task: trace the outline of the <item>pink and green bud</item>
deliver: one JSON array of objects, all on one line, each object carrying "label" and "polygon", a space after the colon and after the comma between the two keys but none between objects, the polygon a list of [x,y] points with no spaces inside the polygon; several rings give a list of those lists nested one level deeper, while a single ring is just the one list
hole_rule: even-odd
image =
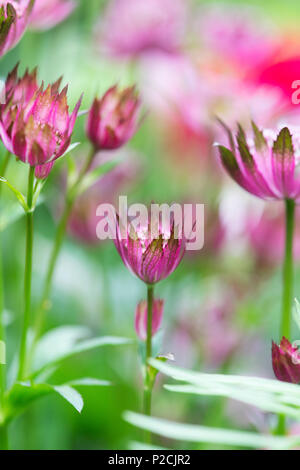
[{"label": "pink and green bud", "polygon": [[[61,79],[44,89],[43,84],[39,89],[36,79],[36,70],[30,75],[27,71],[22,79],[17,79],[16,68],[7,78],[6,87],[6,104],[0,107],[0,135],[3,142],[8,151],[15,155],[22,161],[32,166],[37,167],[53,162],[66,151],[70,143],[73,130],[81,102],[81,98],[70,115],[67,100],[67,87],[59,91]],[[47,168],[37,169],[37,175],[46,175],[50,170],[50,164]]]},{"label": "pink and green bud", "polygon": [[18,1],[14,0],[0,0],[0,57],[7,53],[10,50],[20,41],[28,25],[34,2],[34,0],[22,0]]},{"label": "pink and green bud", "polygon": [[136,228],[129,222],[127,228],[126,233],[119,218],[117,218],[116,225],[116,233],[114,241],[117,249],[126,267],[134,274],[144,282],[149,285],[154,284],[166,278],[173,273],[180,263],[184,255],[186,248],[186,238],[177,236],[178,229],[173,223],[168,227],[163,227],[162,224],[157,224],[153,230],[151,222],[143,227]]},{"label": "pink and green bud", "polygon": [[261,132],[253,122],[253,137],[249,140],[240,126],[235,140],[228,127],[227,130],[230,139],[231,149],[219,145],[219,149],[222,163],[228,174],[242,187],[247,191],[261,198],[269,200],[276,200],[292,199],[299,203],[300,199],[300,178],[296,168],[297,163],[296,158],[297,152],[299,148],[299,133],[295,132],[293,136],[287,127],[282,128],[277,136],[275,132],[269,131]]},{"label": "pink and green bud", "polygon": [[101,99],[95,99],[89,112],[87,124],[87,135],[97,150],[115,150],[122,146],[133,136],[137,129],[138,123],[138,116],[140,105],[140,100],[133,86],[120,91],[116,85],[107,91]]},{"label": "pink and green bud", "polygon": [[[135,314],[135,329],[138,337],[143,341],[145,341],[147,337],[147,322],[148,316],[147,301],[141,301],[137,306]],[[161,325],[163,316],[164,305],[164,301],[156,298],[153,302],[152,319],[152,336],[154,336],[158,331]]]},{"label": "pink and green bud", "polygon": [[76,6],[76,3],[72,0],[35,0],[33,11],[30,18],[30,25],[31,29],[38,30],[47,30],[52,28],[63,21],[72,13]]},{"label": "pink and green bud", "polygon": [[284,336],[281,341],[279,346],[273,342],[272,345],[272,361],[273,369],[274,373],[278,380],[297,384],[300,383],[300,354],[297,348],[292,346],[292,345]]}]

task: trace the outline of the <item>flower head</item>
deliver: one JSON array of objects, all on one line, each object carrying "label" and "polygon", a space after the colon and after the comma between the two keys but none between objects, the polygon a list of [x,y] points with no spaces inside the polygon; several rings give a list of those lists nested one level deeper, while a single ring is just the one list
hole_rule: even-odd
[{"label": "flower head", "polygon": [[105,49],[113,56],[135,56],[142,53],[150,51],[161,50],[168,53],[178,51],[183,40],[185,26],[186,12],[183,0],[149,0],[145,1],[137,0],[115,0],[109,5],[100,28],[100,40],[103,44]]},{"label": "flower head", "polygon": [[231,145],[231,151],[223,146],[219,146],[220,155],[223,166],[230,176],[241,186],[247,191],[261,198],[272,200],[294,199],[297,203],[300,198],[300,178],[297,173],[296,164],[297,164],[296,157],[299,146],[299,135],[292,136],[290,130],[286,127],[282,128],[277,136],[272,132],[261,132],[253,122],[254,139],[247,139],[243,129],[239,126],[236,142],[228,128]]},{"label": "flower head", "polygon": [[172,223],[168,227],[164,227],[158,222],[151,223],[151,221],[143,226],[134,227],[132,222],[128,222],[127,228],[123,226],[123,223],[118,216],[116,226],[116,232],[115,245],[126,267],[147,284],[154,284],[168,277],[178,266],[184,255],[186,247],[185,239],[179,235],[179,228]]},{"label": "flower head", "polygon": [[[36,80],[36,70],[30,74],[26,72],[23,78],[17,80],[16,69],[8,76],[6,83],[6,103],[0,107],[0,136],[7,149],[22,161],[36,167],[53,162],[65,152],[70,143],[81,100],[77,104],[72,114],[69,114],[67,99],[67,87],[59,91],[61,79],[44,89],[44,86],[38,87]],[[37,168],[37,174],[46,175],[52,169],[50,164],[45,168]]]},{"label": "flower head", "polygon": [[297,384],[300,383],[300,357],[298,349],[292,346],[292,345],[284,336],[281,341],[279,346],[273,342],[272,345],[272,361],[273,369],[274,373],[278,380]]},{"label": "flower head", "polygon": [[137,118],[140,105],[140,101],[135,91],[134,87],[124,89],[120,91],[116,85],[108,90],[101,99],[95,99],[89,113],[87,124],[87,133],[89,138],[97,149],[106,150],[111,150],[119,148],[127,142],[134,134],[137,128]]},{"label": "flower head", "polygon": [[20,0],[19,2],[15,0],[0,0],[0,57],[2,56],[15,46],[19,41],[23,35],[28,25],[31,12],[33,6],[34,0]]},{"label": "flower head", "polygon": [[35,0],[33,11],[30,18],[30,27],[35,30],[47,30],[55,26],[63,21],[72,13],[76,6],[76,3],[72,0]]},{"label": "flower head", "polygon": [[[135,314],[135,329],[138,336],[142,341],[145,341],[147,336],[147,320],[148,316],[147,301],[141,301],[137,306]],[[154,299],[152,309],[153,307],[152,316],[152,336],[154,336],[158,331],[161,325],[162,319],[163,318],[164,300]]]}]

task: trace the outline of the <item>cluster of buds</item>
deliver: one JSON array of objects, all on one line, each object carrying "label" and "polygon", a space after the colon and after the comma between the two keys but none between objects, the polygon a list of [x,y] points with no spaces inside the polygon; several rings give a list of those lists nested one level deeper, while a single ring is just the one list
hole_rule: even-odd
[{"label": "cluster of buds", "polygon": [[0,0],[0,56],[2,56],[15,46],[21,39],[29,23],[34,1],[35,0],[22,0],[18,1],[14,0]]},{"label": "cluster of buds", "polygon": [[134,87],[127,88],[123,90],[119,90],[117,86],[112,86],[104,95],[101,99],[96,98],[93,103],[88,117],[87,126],[87,135],[97,150],[115,150],[119,148],[123,145],[133,136],[137,129],[137,119],[140,106],[140,101]]},{"label": "cluster of buds", "polygon": [[18,78],[17,66],[8,77],[6,83],[6,103],[0,106],[0,136],[7,150],[18,157],[21,161],[35,167],[36,178],[45,178],[49,173],[55,160],[62,156],[69,146],[73,130],[81,102],[80,98],[72,114],[69,114],[67,99],[67,86],[60,92],[61,79],[44,89],[44,85],[38,86],[35,69],[31,74],[27,70],[23,78]]}]

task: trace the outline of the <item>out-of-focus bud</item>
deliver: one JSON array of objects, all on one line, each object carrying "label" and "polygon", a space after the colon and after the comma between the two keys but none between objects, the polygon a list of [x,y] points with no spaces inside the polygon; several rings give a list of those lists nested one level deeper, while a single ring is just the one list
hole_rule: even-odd
[{"label": "out-of-focus bud", "polygon": [[[147,320],[148,316],[147,301],[141,301],[137,306],[135,314],[135,329],[138,336],[142,341],[145,341],[147,337]],[[153,302],[152,323],[152,336],[154,336],[158,331],[160,327],[162,322],[164,305],[164,301],[156,298]]]},{"label": "out-of-focus bud", "polygon": [[283,337],[279,345],[273,342],[272,343],[272,364],[274,373],[278,380],[282,381],[287,382],[298,384],[300,383],[300,355],[298,349],[291,344],[287,338]]},{"label": "out-of-focus bud", "polygon": [[120,91],[116,85],[107,91],[101,99],[95,99],[90,110],[87,122],[87,135],[97,150],[113,150],[122,146],[133,136],[137,129],[138,121],[138,114],[140,106],[140,101],[134,86]]}]

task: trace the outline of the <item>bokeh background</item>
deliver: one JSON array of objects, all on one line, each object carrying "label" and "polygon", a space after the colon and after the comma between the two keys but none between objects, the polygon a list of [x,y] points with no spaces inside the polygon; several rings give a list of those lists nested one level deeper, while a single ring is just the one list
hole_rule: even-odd
[{"label": "bokeh background", "polygon": [[[145,23],[152,13],[126,19],[126,7],[116,23],[110,23],[106,8],[112,8],[113,0],[76,0],[77,7],[68,19],[47,32],[28,31],[18,46],[1,60],[0,74],[4,78],[19,60],[21,71],[38,66],[39,77],[49,83],[62,75],[69,86],[69,95],[72,107],[84,91],[83,109],[88,109],[95,94],[102,94],[115,82],[123,86],[135,83],[142,96],[144,119],[135,137],[120,153],[121,165],[81,197],[72,216],[67,239],[60,257],[52,294],[52,307],[47,318],[47,329],[62,325],[86,325],[97,335],[120,335],[134,339],[133,345],[97,350],[66,362],[55,374],[53,380],[58,384],[84,375],[111,380],[115,386],[83,389],[85,406],[80,416],[56,396],[40,401],[11,425],[12,448],[67,449],[126,449],[141,434],[122,420],[123,410],[141,410],[141,382],[139,348],[134,329],[134,306],[145,296],[144,285],[129,273],[123,265],[112,242],[98,242],[95,236],[95,209],[100,202],[113,202],[119,194],[127,195],[130,202],[197,202],[205,204],[205,245],[202,251],[188,253],[176,272],[158,286],[156,294],[165,300],[165,313],[162,330],[155,339],[157,351],[174,353],[176,364],[202,371],[216,371],[273,377],[271,362],[271,339],[278,340],[284,225],[281,203],[266,204],[246,194],[227,178],[220,166],[213,143],[226,140],[217,116],[233,127],[238,120],[247,127],[252,117],[262,127],[272,127],[281,122],[300,125],[300,105],[292,104],[292,81],[300,79],[300,60],[299,5],[297,1],[208,2],[183,0],[179,18],[170,18],[167,26],[176,40],[169,51],[154,47],[124,55],[113,49],[121,32],[126,39]],[[153,415],[184,422],[261,431],[267,429],[271,418],[243,405],[214,398],[179,396],[162,389],[159,379],[153,399]],[[8,191],[3,189],[4,204],[2,219],[8,335],[8,362],[12,362],[17,349],[21,323],[24,258],[24,219],[15,207]],[[63,159],[55,166],[36,214],[33,290],[34,300],[38,299],[59,213],[64,199],[65,163]],[[81,116],[77,122],[73,141],[81,143],[74,152],[74,159],[80,163],[90,148],[85,133],[85,116]],[[7,172],[19,187],[25,184],[23,164],[15,162]],[[300,222],[298,213],[294,256],[300,260]],[[300,296],[300,269],[296,267],[296,295]],[[157,439],[157,444],[168,446],[167,442]]]}]

